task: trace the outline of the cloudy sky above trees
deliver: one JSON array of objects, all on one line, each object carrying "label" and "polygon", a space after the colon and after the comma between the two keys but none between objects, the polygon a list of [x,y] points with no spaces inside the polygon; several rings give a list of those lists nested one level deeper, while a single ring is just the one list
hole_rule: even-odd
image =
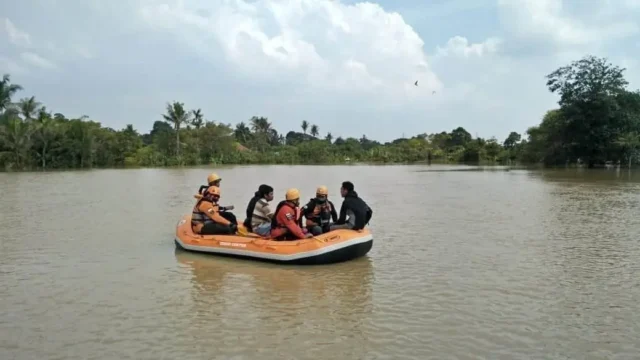
[{"label": "cloudy sky above trees", "polygon": [[52,111],[78,117],[85,114],[109,127],[120,128],[131,122],[139,131],[147,132],[170,100],[180,100],[189,108],[202,108],[207,119],[234,124],[255,115],[268,117],[278,131],[299,130],[302,119],[318,125],[323,134],[330,130],[334,136],[366,136],[385,141],[418,133],[448,131],[461,125],[474,135],[504,139],[511,130],[522,132],[539,122],[545,111],[555,106],[558,98],[546,89],[544,75],[587,54],[606,57],[615,64],[627,68],[626,75],[632,89],[640,88],[640,0],[380,0],[368,2],[327,0],[19,0],[0,3],[0,73],[11,73],[12,81],[25,87],[18,97],[34,95]]}]

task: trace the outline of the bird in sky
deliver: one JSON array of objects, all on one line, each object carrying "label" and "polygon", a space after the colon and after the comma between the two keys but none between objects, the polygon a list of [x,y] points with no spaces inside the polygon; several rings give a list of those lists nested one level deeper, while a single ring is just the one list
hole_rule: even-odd
[{"label": "bird in sky", "polygon": [[414,85],[417,86],[418,86],[418,81],[415,81]]}]

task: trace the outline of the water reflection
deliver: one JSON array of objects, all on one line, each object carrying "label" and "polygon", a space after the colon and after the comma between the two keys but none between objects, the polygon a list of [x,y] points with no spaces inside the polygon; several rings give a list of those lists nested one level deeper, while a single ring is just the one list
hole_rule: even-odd
[{"label": "water reflection", "polygon": [[[322,353],[323,344],[336,346],[336,337],[344,336],[357,343],[364,343],[368,341],[364,326],[371,321],[372,307],[372,292],[371,285],[374,278],[372,260],[367,257],[329,266],[295,267],[249,261],[194,253],[176,249],[176,260],[190,272],[193,289],[191,296],[191,305],[195,323],[204,330],[212,326],[228,334],[229,339],[224,338],[218,351],[240,351],[243,346],[233,341],[245,329],[251,329],[250,333],[241,336],[252,340],[244,345],[247,351],[255,351],[255,339],[266,345],[265,352],[270,347],[283,349],[278,343],[282,341],[291,341],[292,347],[299,347],[303,353],[304,344],[310,341],[320,345],[312,347],[314,352]],[[338,346],[338,353],[348,357],[353,354],[353,345]]]}]

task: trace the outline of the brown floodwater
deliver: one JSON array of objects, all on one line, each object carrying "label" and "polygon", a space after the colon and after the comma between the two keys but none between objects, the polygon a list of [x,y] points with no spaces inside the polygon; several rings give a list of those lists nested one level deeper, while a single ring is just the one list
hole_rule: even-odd
[{"label": "brown floodwater", "polygon": [[221,168],[223,205],[233,204],[239,218],[257,186],[265,182],[275,187],[278,201],[289,186],[299,187],[305,200],[312,197],[318,185],[328,185],[333,202],[340,206],[339,183],[349,179],[375,212],[370,226],[376,241],[368,256],[343,264],[309,267],[284,266],[177,251],[173,242],[176,221],[194,205],[193,195],[211,168],[108,170],[0,174],[0,359],[524,359],[638,359],[640,349],[640,174],[621,170],[558,170],[466,171],[466,166],[254,166]]}]

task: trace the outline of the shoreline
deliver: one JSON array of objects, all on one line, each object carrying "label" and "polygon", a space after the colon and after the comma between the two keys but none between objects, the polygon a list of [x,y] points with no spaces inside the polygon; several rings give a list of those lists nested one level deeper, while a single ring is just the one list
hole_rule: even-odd
[{"label": "shoreline", "polygon": [[[466,163],[436,162],[432,161],[430,165],[426,161],[422,162],[355,162],[308,164],[298,163],[294,164],[278,163],[255,163],[221,164],[179,165],[157,166],[136,166],[130,165],[111,167],[71,168],[59,168],[43,169],[39,168],[23,169],[0,169],[0,173],[48,173],[81,171],[104,170],[129,170],[152,169],[196,169],[200,168],[207,169],[231,169],[239,167],[272,166],[301,166],[310,167],[318,166],[329,167],[360,166],[376,166],[381,167],[390,166],[450,166],[463,168],[468,167],[468,171],[498,171],[527,170],[557,170],[561,169],[584,170],[637,170],[639,166],[634,166],[629,169],[625,166],[597,166],[591,169],[585,166],[574,165],[564,166],[546,166],[542,164],[517,164],[507,165],[496,163]],[[422,172],[429,172],[427,169]]]}]

